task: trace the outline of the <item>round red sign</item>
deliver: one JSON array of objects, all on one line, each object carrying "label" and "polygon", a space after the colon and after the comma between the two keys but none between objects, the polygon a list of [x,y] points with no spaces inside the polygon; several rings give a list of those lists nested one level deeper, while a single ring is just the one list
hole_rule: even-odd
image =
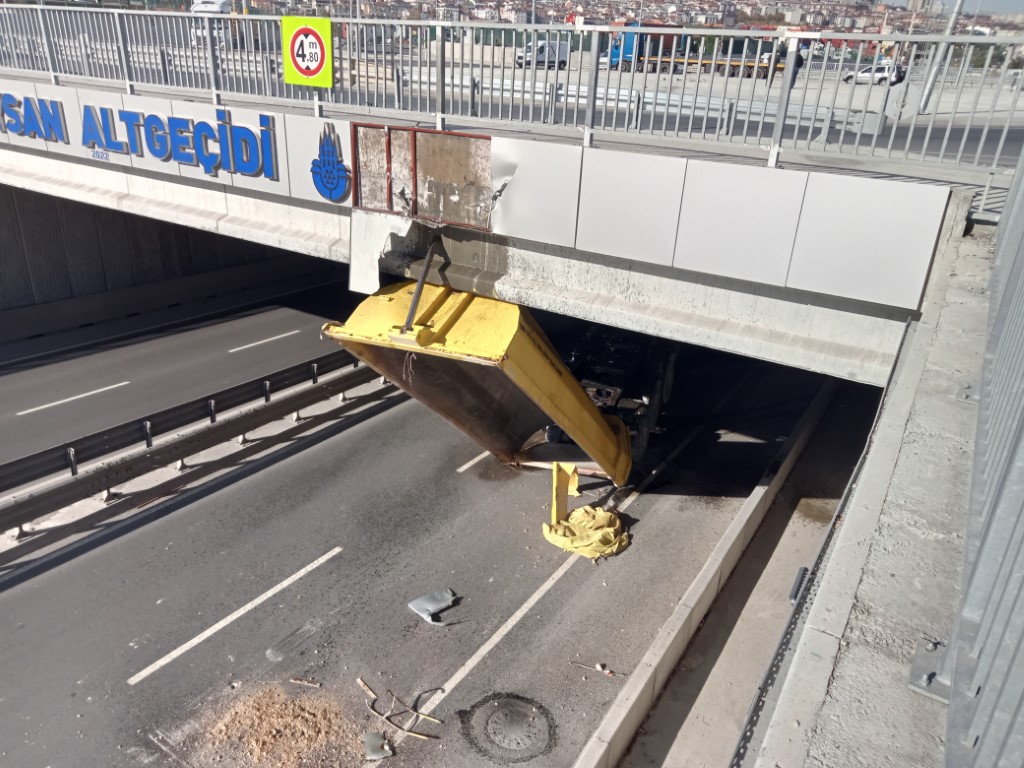
[{"label": "round red sign", "polygon": [[291,61],[297,72],[304,76],[315,77],[322,69],[326,59],[324,42],[321,36],[316,30],[306,26],[296,29],[291,38],[289,46]]}]

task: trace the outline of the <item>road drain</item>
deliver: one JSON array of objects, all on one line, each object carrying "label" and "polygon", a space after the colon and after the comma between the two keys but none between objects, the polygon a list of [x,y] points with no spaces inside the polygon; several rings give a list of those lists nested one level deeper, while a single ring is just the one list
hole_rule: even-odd
[{"label": "road drain", "polygon": [[525,762],[550,752],[555,744],[555,722],[547,709],[534,700],[514,694],[497,693],[486,697],[468,709],[458,713],[464,736],[478,753],[498,763],[506,765]]}]

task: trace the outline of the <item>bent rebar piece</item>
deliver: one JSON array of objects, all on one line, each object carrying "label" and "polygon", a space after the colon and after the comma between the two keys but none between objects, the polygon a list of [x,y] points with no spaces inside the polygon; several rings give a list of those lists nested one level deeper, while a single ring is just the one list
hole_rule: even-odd
[{"label": "bent rebar piece", "polygon": [[[443,721],[420,712],[406,704],[388,689],[387,694],[392,697],[391,707],[385,712],[380,712],[375,707],[379,697],[361,677],[356,679],[358,684],[371,699],[365,702],[370,712],[388,725],[405,734],[425,740],[435,740],[440,737],[421,733],[411,730],[421,718],[442,725]],[[391,718],[407,713],[413,714],[414,719],[408,728],[393,722]],[[404,709],[394,712],[396,704],[401,705]]]}]

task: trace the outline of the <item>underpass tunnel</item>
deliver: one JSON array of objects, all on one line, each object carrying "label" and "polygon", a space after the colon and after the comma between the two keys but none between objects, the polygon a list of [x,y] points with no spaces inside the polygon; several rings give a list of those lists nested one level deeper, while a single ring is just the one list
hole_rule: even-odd
[{"label": "underpass tunnel", "polygon": [[0,263],[4,272],[0,285],[0,344],[52,337],[58,344],[61,333],[133,318],[144,324],[146,315],[160,310],[177,309],[179,317],[186,319],[192,306],[196,312],[210,312],[203,304],[240,307],[265,301],[276,292],[286,304],[289,293],[316,286],[335,285],[337,302],[327,313],[329,317],[344,313],[354,302],[346,300],[348,271],[345,265],[161,219],[129,213],[0,184]]}]

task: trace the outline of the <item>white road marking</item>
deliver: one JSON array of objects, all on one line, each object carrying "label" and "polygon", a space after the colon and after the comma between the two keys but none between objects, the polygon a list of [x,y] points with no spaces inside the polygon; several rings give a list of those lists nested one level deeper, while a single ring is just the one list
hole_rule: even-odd
[{"label": "white road marking", "polygon": [[342,551],[342,547],[336,547],[330,551],[280,583],[218,622],[202,633],[144,669],[126,681],[130,685],[134,685],[172,661],[228,625],[240,617],[286,588]]},{"label": "white road marking", "polygon": [[[447,696],[486,656],[560,579],[576,561],[583,558],[578,555],[571,555],[483,645],[465,662],[418,711],[430,715]],[[702,425],[698,425],[686,435],[679,445],[657,466],[615,510],[622,511],[632,503],[668,466],[702,429]],[[735,384],[716,405],[711,414],[717,414],[738,391],[750,374],[748,374]],[[394,739],[394,744],[402,741],[406,734],[400,732]],[[410,729],[417,719],[413,715],[405,726]],[[477,461],[482,457],[476,457],[469,465]]]},{"label": "white road marking", "polygon": [[462,473],[464,472],[489,455],[489,451],[485,451],[469,461],[460,467],[455,471],[458,473]]},{"label": "white road marking", "polygon": [[559,580],[577,560],[582,559],[579,555],[571,555],[526,601],[443,685],[441,690],[435,693],[419,710],[429,715],[443,700],[473,669],[497,643],[501,641],[534,606]]},{"label": "white road marking", "polygon": [[228,353],[232,353],[240,351],[274,341],[300,333],[300,330],[296,330],[285,333],[259,341],[228,350]]},{"label": "white road marking", "polygon": [[15,413],[19,416],[28,414],[70,402],[93,395],[121,387],[128,385],[130,381],[125,381],[119,383],[57,401]]}]

